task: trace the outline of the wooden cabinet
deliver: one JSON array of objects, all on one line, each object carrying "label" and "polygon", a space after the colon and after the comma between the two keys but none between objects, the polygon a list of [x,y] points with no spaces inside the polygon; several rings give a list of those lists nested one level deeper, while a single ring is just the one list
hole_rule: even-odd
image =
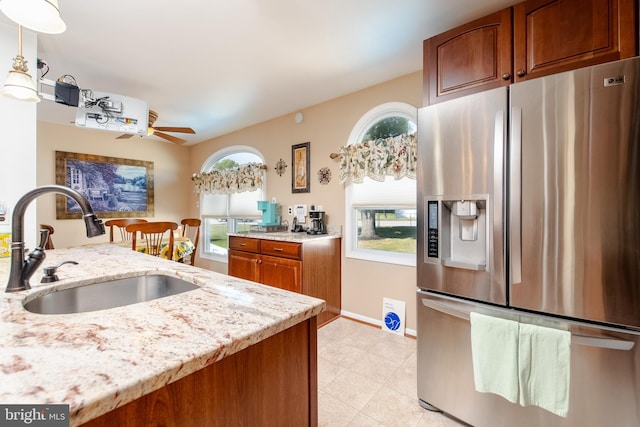
[{"label": "wooden cabinet", "polygon": [[192,427],[214,427],[268,425],[279,426],[318,426],[317,347],[317,331],[316,318],[312,318],[229,356],[194,373],[160,388],[85,423],[81,427],[146,427],[169,426]]},{"label": "wooden cabinet", "polygon": [[514,32],[514,65],[516,81],[528,79],[635,56],[637,48],[635,0],[530,0],[513,6]]},{"label": "wooden cabinet", "polygon": [[424,41],[424,72],[423,93],[425,105],[431,104],[525,80],[606,62],[636,56],[638,51],[637,30],[637,13],[635,0],[529,0],[513,6],[428,39]]},{"label": "wooden cabinet", "polygon": [[[240,278],[256,282],[261,282],[261,267],[260,269],[261,256],[257,254],[233,250],[229,250],[228,256],[229,266],[229,274]],[[233,266],[233,271],[231,270],[231,266]]]},{"label": "wooden cabinet", "polygon": [[264,255],[261,260],[262,272],[262,276],[261,283],[295,292],[302,293],[302,262],[297,260],[268,256]]},{"label": "wooden cabinet", "polygon": [[318,315],[318,324],[322,325],[339,315],[341,308],[341,238],[326,238],[310,239],[303,242],[295,242],[238,236],[229,236],[229,258],[228,271],[229,275],[323,299],[326,303],[326,310]]},{"label": "wooden cabinet", "polygon": [[234,276],[291,291],[302,293],[302,243],[265,240],[251,238],[230,236],[229,245],[229,274]]},{"label": "wooden cabinet", "polygon": [[512,80],[512,24],[511,9],[506,9],[425,40],[423,46],[423,88],[425,105],[431,104],[510,84]]}]

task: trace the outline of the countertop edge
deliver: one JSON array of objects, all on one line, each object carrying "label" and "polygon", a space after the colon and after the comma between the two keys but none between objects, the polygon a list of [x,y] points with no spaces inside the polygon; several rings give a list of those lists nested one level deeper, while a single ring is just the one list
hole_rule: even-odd
[{"label": "countertop edge", "polygon": [[311,235],[304,232],[294,233],[296,232],[238,232],[236,233],[228,233],[228,236],[251,238],[267,240],[274,240],[298,243],[302,243],[321,240],[334,239],[340,239],[342,236],[338,234]]}]

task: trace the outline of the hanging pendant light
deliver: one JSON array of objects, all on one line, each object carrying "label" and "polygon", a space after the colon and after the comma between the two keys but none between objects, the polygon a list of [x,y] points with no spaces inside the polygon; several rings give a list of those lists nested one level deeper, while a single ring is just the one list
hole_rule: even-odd
[{"label": "hanging pendant light", "polygon": [[19,24],[18,29],[19,33],[18,42],[18,54],[13,60],[13,65],[6,78],[2,94],[19,100],[33,102],[41,102],[37,94],[36,86],[32,78],[28,73],[27,62],[22,55],[22,28]]},{"label": "hanging pendant light", "polygon": [[0,3],[0,10],[9,18],[15,22],[25,27],[38,32],[54,34],[58,34],[66,31],[66,25],[61,18],[57,0],[2,0]]}]

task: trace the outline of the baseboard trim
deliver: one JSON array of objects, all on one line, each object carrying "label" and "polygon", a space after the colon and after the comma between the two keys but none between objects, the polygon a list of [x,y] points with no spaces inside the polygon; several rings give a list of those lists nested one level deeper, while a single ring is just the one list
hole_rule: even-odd
[{"label": "baseboard trim", "polygon": [[[368,317],[355,313],[344,310],[341,310],[340,315],[343,317],[358,321],[364,323],[382,328],[382,321],[380,320]],[[416,339],[417,334],[416,330],[405,328],[405,335]]]}]

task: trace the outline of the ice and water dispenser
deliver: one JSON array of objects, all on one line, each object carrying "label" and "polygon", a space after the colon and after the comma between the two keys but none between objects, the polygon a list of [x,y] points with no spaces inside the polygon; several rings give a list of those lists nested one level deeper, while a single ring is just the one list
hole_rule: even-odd
[{"label": "ice and water dispenser", "polygon": [[427,216],[425,262],[440,263],[444,266],[474,270],[486,270],[488,252],[487,195],[483,196],[428,199],[425,211]]}]

